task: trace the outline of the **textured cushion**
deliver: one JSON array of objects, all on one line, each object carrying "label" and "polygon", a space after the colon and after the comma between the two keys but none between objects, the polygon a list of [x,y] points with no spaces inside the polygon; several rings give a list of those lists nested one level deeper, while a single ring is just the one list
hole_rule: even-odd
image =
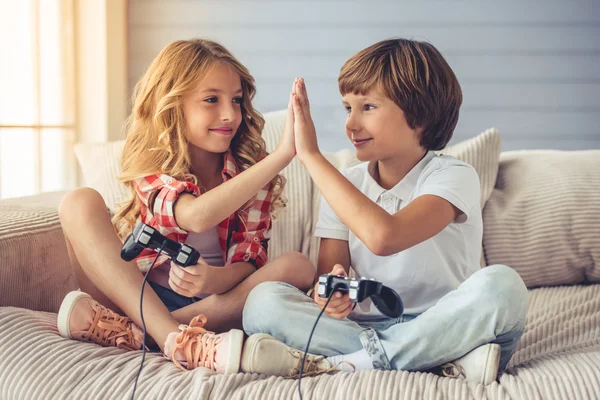
[{"label": "textured cushion", "polygon": [[572,151],[539,150],[506,152],[501,155],[497,183],[484,211],[484,246],[489,264],[503,263],[517,270],[529,287],[545,285],[570,284],[588,281],[600,282],[600,150]]},{"label": "textured cushion", "polygon": [[62,229],[58,218],[57,207],[65,192],[56,192],[21,198],[0,201],[0,306],[15,306],[44,311],[57,311],[61,301],[67,292],[77,287],[74,275],[72,273]]},{"label": "textured cushion", "polygon": [[[293,251],[299,251],[308,254],[310,241],[305,239],[311,236],[312,228],[312,212],[310,208],[312,193],[310,176],[295,158],[281,173],[287,178],[287,184],[284,189],[284,195],[288,200],[287,207],[279,211],[277,217],[273,222],[273,227],[269,244],[269,260],[286,252]],[[128,195],[127,187],[119,181],[121,155],[125,140],[105,143],[89,144],[79,144],[75,146],[75,151],[84,176],[86,185],[92,187],[102,195],[109,209],[114,212],[117,203],[126,199]],[[263,134],[269,153],[274,150],[283,131],[286,110],[264,114],[265,124]]]},{"label": "textured cushion", "polygon": [[[461,379],[445,378],[429,373],[379,370],[308,377],[302,380],[302,392],[305,399],[408,399],[493,399],[498,400],[521,399],[597,399],[600,375],[600,284],[584,287],[541,288],[531,291],[526,329],[506,372],[499,377],[499,381],[487,386],[469,383]],[[56,315],[13,308],[0,308],[0,397],[8,399],[129,399],[140,363],[141,352],[102,347],[61,338],[56,329]],[[253,374],[218,375],[204,368],[184,372],[158,353],[147,354],[135,398],[146,399],[250,399],[273,400],[297,398],[297,380]]]},{"label": "textured cushion", "polygon": [[[277,217],[273,222],[273,227],[269,244],[269,256],[270,260],[286,252],[293,251],[298,251],[309,255],[310,238],[313,231],[311,202],[313,189],[310,176],[306,170],[295,157],[294,160],[280,173],[288,179],[284,191],[284,195],[288,200],[287,207],[279,211]],[[285,124],[286,111],[284,110],[264,114],[266,124],[262,134],[269,152],[274,151],[278,143]]]},{"label": "textured cushion", "polygon": [[480,178],[481,192],[480,200],[482,209],[484,208],[494,188],[498,171],[499,159],[501,151],[500,138],[500,133],[494,128],[490,128],[475,137],[450,146],[439,152],[445,155],[453,156],[473,166]]},{"label": "textured cushion", "polygon": [[[438,153],[453,156],[472,165],[478,174],[481,185],[481,207],[484,207],[495,185],[501,148],[500,147],[500,134],[496,129],[491,128],[472,138],[448,147]],[[361,162],[356,158],[354,151],[348,150],[342,150],[335,153],[324,154],[330,162],[337,168],[341,170],[356,165]],[[316,227],[320,205],[320,192],[315,185],[313,199],[314,218],[313,223]],[[320,239],[313,236],[311,250],[311,260],[316,261],[318,254],[318,244]],[[484,253],[482,250],[481,266],[487,265],[484,257]]]}]

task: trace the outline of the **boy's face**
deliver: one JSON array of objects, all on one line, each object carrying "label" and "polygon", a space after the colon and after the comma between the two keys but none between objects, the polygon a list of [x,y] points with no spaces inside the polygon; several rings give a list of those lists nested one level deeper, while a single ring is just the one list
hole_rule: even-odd
[{"label": "boy's face", "polygon": [[378,161],[422,151],[419,140],[419,132],[410,128],[405,118],[403,110],[384,94],[376,89],[372,89],[364,95],[348,93],[343,96],[343,104],[348,112],[346,124],[346,134],[356,148],[357,158],[362,161]]},{"label": "boy's face", "polygon": [[208,72],[194,91],[184,96],[183,101],[183,110],[187,125],[186,137],[191,144],[198,148],[211,153],[222,153],[227,151],[234,136],[242,120],[242,113],[241,106],[243,93],[240,76],[234,70],[224,63],[217,62]]}]

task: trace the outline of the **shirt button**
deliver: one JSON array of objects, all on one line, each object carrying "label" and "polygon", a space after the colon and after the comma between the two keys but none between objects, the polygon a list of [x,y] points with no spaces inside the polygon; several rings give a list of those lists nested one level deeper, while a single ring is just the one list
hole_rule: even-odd
[{"label": "shirt button", "polygon": [[254,242],[258,243],[259,242],[259,238],[258,237],[254,237],[253,240]]},{"label": "shirt button", "polygon": [[174,181],[170,178],[169,177],[166,181],[167,184],[172,184],[173,182]]},{"label": "shirt button", "polygon": [[246,261],[248,261],[250,258],[251,257],[247,254],[243,256],[243,260]]}]

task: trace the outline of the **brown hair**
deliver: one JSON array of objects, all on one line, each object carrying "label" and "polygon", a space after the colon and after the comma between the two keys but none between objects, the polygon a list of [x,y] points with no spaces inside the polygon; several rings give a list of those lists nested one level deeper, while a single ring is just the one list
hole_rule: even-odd
[{"label": "brown hair", "polygon": [[439,51],[429,43],[406,39],[390,39],[373,44],[354,55],[342,66],[338,80],[340,93],[366,94],[370,90],[375,88],[380,90],[403,110],[408,124],[413,129],[421,128],[420,145],[428,150],[439,150],[445,147],[451,138],[459,117],[459,109],[462,102],[462,92],[456,76]]},{"label": "brown hair", "polygon": [[[135,87],[132,112],[128,120],[128,132],[122,156],[122,173],[118,179],[129,188],[130,196],[122,205],[112,220],[115,229],[121,238],[127,237],[140,213],[140,201],[134,189],[134,180],[156,173],[166,174],[178,179],[200,184],[191,171],[191,162],[188,150],[188,142],[184,133],[186,126],[183,113],[183,96],[193,90],[214,64],[220,62],[227,64],[240,76],[243,92],[242,104],[242,121],[229,147],[239,168],[242,172],[267,156],[265,142],[261,135],[264,125],[264,119],[253,107],[251,102],[256,92],[254,79],[249,72],[232,54],[219,44],[209,40],[193,39],[176,41],[168,45],[159,53]],[[277,209],[286,205],[287,199],[282,195],[285,179],[281,174],[271,180],[270,188],[273,194],[270,212],[275,219]],[[247,212],[252,198],[237,213]]]}]

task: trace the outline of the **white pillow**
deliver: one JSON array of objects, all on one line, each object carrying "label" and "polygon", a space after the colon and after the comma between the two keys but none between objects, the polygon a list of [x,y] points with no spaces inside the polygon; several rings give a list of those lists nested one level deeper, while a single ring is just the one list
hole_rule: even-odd
[{"label": "white pillow", "polygon": [[95,189],[102,195],[109,210],[112,214],[116,210],[118,202],[124,201],[128,198],[129,194],[127,187],[117,180],[121,172],[121,154],[126,140],[120,140],[106,143],[76,144],[74,150],[83,174],[85,185]]}]

